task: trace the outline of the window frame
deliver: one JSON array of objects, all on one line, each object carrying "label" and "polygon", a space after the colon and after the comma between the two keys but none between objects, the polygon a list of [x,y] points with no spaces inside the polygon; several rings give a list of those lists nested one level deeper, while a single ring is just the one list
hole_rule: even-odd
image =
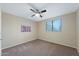
[{"label": "window frame", "polygon": [[[45,24],[46,30],[46,32],[61,32],[62,30],[62,17],[61,16],[57,16],[61,19],[59,19],[60,21],[60,26],[58,31],[54,31],[53,28],[54,28],[53,24],[57,17],[55,17],[51,20],[50,18],[50,20],[52,23],[52,27],[51,31],[48,31],[48,29],[47,25],[48,27],[47,22],[49,22],[49,20],[46,21],[46,26]],[[57,20],[58,20],[58,19],[57,18]]]}]

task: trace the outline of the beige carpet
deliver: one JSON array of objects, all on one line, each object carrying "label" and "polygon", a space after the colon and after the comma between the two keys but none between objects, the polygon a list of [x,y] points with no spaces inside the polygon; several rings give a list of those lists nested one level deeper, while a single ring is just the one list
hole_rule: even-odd
[{"label": "beige carpet", "polygon": [[76,50],[76,49],[68,47],[61,45],[56,44],[47,42],[42,40],[36,40],[26,43],[18,45],[17,46],[6,49],[2,50],[2,56],[77,56],[78,54]]}]

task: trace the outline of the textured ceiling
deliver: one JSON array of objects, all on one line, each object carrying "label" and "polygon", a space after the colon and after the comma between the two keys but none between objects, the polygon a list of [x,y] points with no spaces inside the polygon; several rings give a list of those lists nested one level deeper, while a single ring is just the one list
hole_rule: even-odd
[{"label": "textured ceiling", "polygon": [[[39,21],[44,20],[49,18],[54,17],[65,14],[69,13],[74,12],[79,8],[79,4],[75,3],[3,3],[5,4],[0,4],[1,8],[2,6],[2,11],[12,14],[18,16],[22,17],[27,18],[30,20]],[[28,9],[32,9],[30,8],[34,9],[33,8],[37,9],[42,10],[46,9],[47,11],[47,12],[42,14],[43,18],[37,17],[36,16],[32,17],[30,16],[34,14],[33,12]]]}]

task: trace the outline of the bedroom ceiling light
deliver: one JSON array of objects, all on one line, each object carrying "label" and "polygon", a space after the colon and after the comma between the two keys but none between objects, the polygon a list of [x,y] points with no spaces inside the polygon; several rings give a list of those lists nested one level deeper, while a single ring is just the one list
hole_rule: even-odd
[{"label": "bedroom ceiling light", "polygon": [[37,13],[37,14],[34,15],[37,17],[39,17],[41,15]]}]

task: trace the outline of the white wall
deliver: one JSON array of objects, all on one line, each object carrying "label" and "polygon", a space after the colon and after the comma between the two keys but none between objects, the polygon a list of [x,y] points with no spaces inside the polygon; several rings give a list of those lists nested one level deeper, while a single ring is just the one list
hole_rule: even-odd
[{"label": "white wall", "polygon": [[[28,19],[26,19],[19,17],[9,14],[3,12],[2,15],[2,30],[3,28],[2,33],[2,40],[3,38],[2,43],[2,47],[3,49],[6,48],[14,46],[19,44],[33,40],[37,39],[37,31],[36,33],[37,29],[36,31],[36,25],[37,23],[33,21],[31,21]],[[31,30],[33,31],[29,32],[21,32],[21,25],[27,25],[25,26],[30,25],[31,26]]]},{"label": "white wall", "polygon": [[0,10],[0,56],[1,54],[1,8]]},{"label": "white wall", "polygon": [[[76,48],[77,46],[76,42],[77,44],[77,40],[76,27],[77,29],[76,24],[76,12],[68,14],[62,16],[62,24],[63,22],[62,31],[60,32],[46,32],[45,29],[45,21],[37,22],[37,23],[33,21],[31,21],[28,19],[26,19],[19,17],[9,14],[3,12],[2,15],[2,30],[3,28],[2,33],[2,40],[3,38],[2,43],[2,47],[3,49],[6,48],[14,46],[22,43],[37,39],[40,39],[55,43],[68,46]],[[32,29],[32,32],[21,32],[21,24],[26,25],[31,25]]]},{"label": "white wall", "polygon": [[76,42],[77,44],[76,39],[77,39],[76,36],[76,13],[75,12],[73,13],[67,14],[62,16],[62,25],[63,23],[62,27],[62,31],[60,32],[46,32],[45,29],[46,31],[45,26],[45,21],[39,22],[38,27],[38,31],[39,35],[38,38],[44,40],[55,43],[63,45],[72,47],[76,48],[77,45]]},{"label": "white wall", "polygon": [[78,9],[77,16],[77,45],[78,47],[77,48],[79,53],[79,11]]},{"label": "white wall", "polygon": [[0,10],[0,40],[1,38],[1,8]]}]

